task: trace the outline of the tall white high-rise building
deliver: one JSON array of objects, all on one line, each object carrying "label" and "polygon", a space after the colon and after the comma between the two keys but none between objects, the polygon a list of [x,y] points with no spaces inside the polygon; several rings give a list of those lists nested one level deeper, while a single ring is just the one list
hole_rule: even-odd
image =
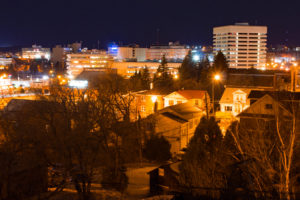
[{"label": "tall white high-rise building", "polygon": [[218,54],[216,53],[221,50],[226,57],[230,68],[255,68],[264,69],[266,64],[267,40],[267,26],[251,26],[247,23],[236,23],[235,25],[231,25],[218,27],[214,27],[213,32],[213,36],[214,54]]}]

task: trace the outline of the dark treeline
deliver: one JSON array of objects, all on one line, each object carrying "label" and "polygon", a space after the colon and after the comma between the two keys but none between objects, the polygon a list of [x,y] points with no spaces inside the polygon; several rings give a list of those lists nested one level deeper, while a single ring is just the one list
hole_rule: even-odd
[{"label": "dark treeline", "polygon": [[[0,115],[1,125],[0,162],[0,199],[6,200],[13,199],[25,199],[34,195],[41,199],[48,199],[58,194],[65,188],[73,188],[77,191],[78,199],[85,200],[94,199],[91,190],[93,183],[101,184],[103,188],[116,190],[123,194],[129,181],[126,175],[126,164],[147,161],[161,162],[170,159],[170,144],[162,137],[153,137],[151,125],[154,119],[132,121],[130,117],[134,109],[132,109],[134,98],[128,90],[128,82],[116,74],[108,74],[93,84],[93,88],[81,90],[66,88],[56,85],[51,86],[51,95],[47,97],[41,96],[37,101],[25,100],[12,100]],[[158,147],[165,149],[165,155],[159,151],[161,157],[158,160]],[[53,189],[47,192],[48,187]]]},{"label": "dark treeline", "polygon": [[289,118],[284,118],[279,114],[274,119],[266,120],[258,118],[239,122],[233,122],[227,131],[225,136],[222,135],[217,121],[213,118],[202,118],[193,136],[183,157],[180,166],[179,180],[180,184],[174,192],[193,199],[201,198],[206,199],[297,199],[299,196],[299,154],[300,150],[299,145],[299,141],[295,128],[298,118],[299,106],[294,115]]}]

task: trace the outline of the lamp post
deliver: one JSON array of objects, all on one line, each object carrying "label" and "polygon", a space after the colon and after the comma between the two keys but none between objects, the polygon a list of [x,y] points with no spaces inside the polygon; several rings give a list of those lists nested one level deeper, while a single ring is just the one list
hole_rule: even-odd
[{"label": "lamp post", "polygon": [[213,106],[212,104],[213,112],[213,117],[215,114],[215,109],[214,106],[215,108],[215,104],[214,95],[215,95],[214,92],[214,87],[215,81],[219,81],[221,78],[222,77],[218,74],[216,74],[213,76],[212,87],[212,102]]}]

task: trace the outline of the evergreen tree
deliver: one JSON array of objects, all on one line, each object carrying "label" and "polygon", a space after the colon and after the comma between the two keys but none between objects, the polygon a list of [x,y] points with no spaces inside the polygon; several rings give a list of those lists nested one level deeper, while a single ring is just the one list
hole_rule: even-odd
[{"label": "evergreen tree", "polygon": [[141,78],[142,76],[140,71],[135,71],[135,74],[132,76],[131,76],[129,80],[130,84],[130,89],[133,91],[139,91],[143,89],[142,87],[142,83]]},{"label": "evergreen tree", "polygon": [[151,136],[147,141],[146,139],[145,146],[143,152],[144,157],[149,160],[151,161],[162,162],[169,160],[171,158],[171,154],[170,152],[171,146],[169,142],[162,136],[161,137],[156,135],[151,135]]},{"label": "evergreen tree", "polygon": [[183,81],[191,79],[195,77],[195,74],[196,64],[192,59],[192,55],[190,50],[189,52],[185,57],[178,71],[179,71],[179,76],[181,81]]},{"label": "evergreen tree", "polygon": [[228,69],[228,65],[227,60],[223,53],[220,50],[214,58],[213,69],[213,70],[219,72],[226,72]]},{"label": "evergreen tree", "polygon": [[151,81],[150,74],[148,67],[147,66],[142,70],[141,75],[141,83],[143,90],[149,90],[150,88]]},{"label": "evergreen tree", "polygon": [[158,68],[153,80],[154,84],[154,89],[155,89],[163,93],[168,93],[174,90],[174,84],[172,75],[170,74],[167,66],[167,62],[165,56],[163,56],[162,59],[160,66]]},{"label": "evergreen tree", "polygon": [[[217,122],[214,118],[207,119],[206,117],[203,117],[200,122],[196,129],[195,133],[188,146],[186,153],[184,154],[182,162],[180,166],[180,181],[182,185],[186,187],[205,188],[226,188],[226,169],[225,171],[226,163],[226,156],[223,152],[224,145],[223,144],[223,137],[220,129]],[[212,190],[208,191],[208,195],[213,198],[219,197],[220,194],[219,191]],[[199,195],[196,190],[195,195]]]}]

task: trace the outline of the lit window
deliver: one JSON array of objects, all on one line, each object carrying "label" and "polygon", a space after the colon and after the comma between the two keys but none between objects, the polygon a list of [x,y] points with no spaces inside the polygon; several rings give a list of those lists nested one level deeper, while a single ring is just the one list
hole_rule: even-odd
[{"label": "lit window", "polygon": [[146,111],[145,106],[141,106],[141,112],[145,112]]}]

